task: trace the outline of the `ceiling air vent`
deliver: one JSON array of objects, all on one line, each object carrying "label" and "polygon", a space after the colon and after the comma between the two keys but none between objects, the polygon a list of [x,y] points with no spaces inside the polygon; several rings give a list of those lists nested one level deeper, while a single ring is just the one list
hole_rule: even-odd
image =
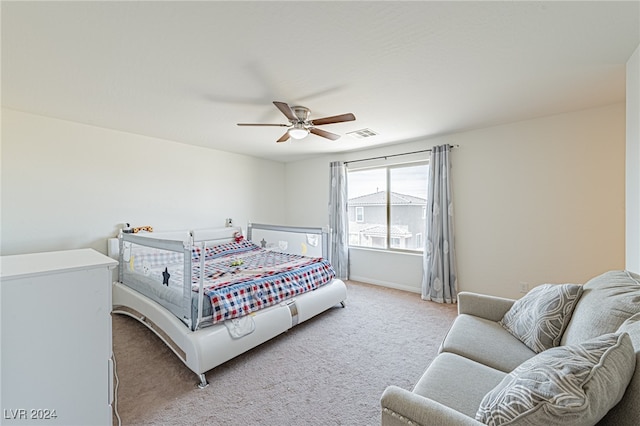
[{"label": "ceiling air vent", "polygon": [[375,136],[379,134],[374,131],[370,129],[366,128],[364,129],[363,129],[351,132],[348,132],[347,135],[357,139],[362,139]]}]

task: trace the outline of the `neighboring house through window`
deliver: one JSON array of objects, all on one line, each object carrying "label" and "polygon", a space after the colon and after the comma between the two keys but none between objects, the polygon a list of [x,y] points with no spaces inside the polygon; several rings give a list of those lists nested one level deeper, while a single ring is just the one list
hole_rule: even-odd
[{"label": "neighboring house through window", "polygon": [[425,230],[424,213],[426,209],[426,199],[428,172],[428,164],[424,162],[399,165],[349,170],[347,179],[348,187],[349,246],[394,250],[423,251],[423,237]]}]

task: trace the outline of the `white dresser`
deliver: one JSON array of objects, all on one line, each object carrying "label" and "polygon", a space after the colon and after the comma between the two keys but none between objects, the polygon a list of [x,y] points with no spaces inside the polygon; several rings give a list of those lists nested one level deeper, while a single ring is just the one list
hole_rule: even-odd
[{"label": "white dresser", "polygon": [[111,303],[111,272],[118,262],[92,249],[81,249],[0,257],[0,298],[1,342],[0,351],[1,363],[0,424],[5,425],[31,424],[46,425],[111,425],[113,392]]}]

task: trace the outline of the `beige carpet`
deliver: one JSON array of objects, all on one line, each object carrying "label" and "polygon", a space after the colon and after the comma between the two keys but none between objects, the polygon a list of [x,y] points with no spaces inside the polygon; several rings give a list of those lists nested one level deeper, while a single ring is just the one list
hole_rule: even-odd
[{"label": "beige carpet", "polygon": [[120,383],[118,393],[118,410],[124,425],[380,425],[380,395],[390,383],[410,390],[436,354],[440,343],[456,314],[457,305],[444,305],[423,301],[417,294],[349,281],[347,308],[335,307],[252,350],[206,373],[210,385],[202,390],[197,388],[197,377],[150,331],[135,320],[125,316],[113,315],[113,343]]}]

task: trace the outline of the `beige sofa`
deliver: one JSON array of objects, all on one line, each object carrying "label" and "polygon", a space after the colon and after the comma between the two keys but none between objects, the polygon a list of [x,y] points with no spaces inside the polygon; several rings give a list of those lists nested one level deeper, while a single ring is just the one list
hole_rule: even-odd
[{"label": "beige sofa", "polygon": [[[500,322],[515,305],[515,300],[464,292],[459,293],[459,314],[441,345],[440,352],[411,391],[390,385],[384,392],[381,399],[383,425],[472,425],[493,424],[590,424],[623,426],[640,424],[640,276],[626,271],[611,271],[592,279],[581,286],[554,348],[536,352],[507,330]],[[578,391],[585,391],[586,401],[569,406],[568,411],[558,410],[554,404],[541,404],[523,414],[512,414],[512,418],[475,418],[482,403],[486,410],[483,415],[493,415],[492,411],[515,407],[514,399],[504,399],[510,390],[526,381],[517,382],[541,367],[558,373],[557,378],[578,377],[580,373],[553,370],[549,357],[555,358],[559,369],[570,368],[576,364],[564,357],[564,352],[585,347],[584,355],[588,357],[595,353],[589,343],[606,339],[616,339],[612,349],[603,349],[602,358],[588,371],[589,375]],[[603,381],[594,384],[596,378]]]}]

